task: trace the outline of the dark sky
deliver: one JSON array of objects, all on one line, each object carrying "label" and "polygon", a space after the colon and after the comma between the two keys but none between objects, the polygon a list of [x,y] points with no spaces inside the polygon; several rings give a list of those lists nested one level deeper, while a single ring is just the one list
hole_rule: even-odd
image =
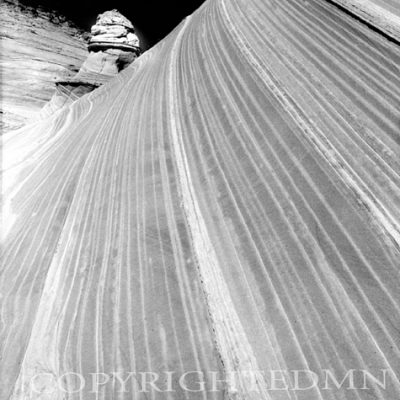
[{"label": "dark sky", "polygon": [[124,15],[131,20],[137,30],[139,36],[142,40],[142,46],[145,49],[153,45],[163,38],[188,15],[198,8],[205,0],[110,0],[106,1],[102,0],[93,1],[85,0],[23,0],[20,2],[33,6],[40,5],[60,12],[77,24],[87,30],[94,24],[97,15],[102,12],[116,8]]}]

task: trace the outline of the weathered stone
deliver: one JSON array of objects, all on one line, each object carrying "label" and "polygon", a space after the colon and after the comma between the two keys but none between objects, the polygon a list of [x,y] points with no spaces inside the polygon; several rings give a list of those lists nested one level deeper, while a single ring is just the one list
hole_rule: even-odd
[{"label": "weathered stone", "polygon": [[93,36],[98,35],[106,35],[112,37],[121,37],[126,36],[129,32],[127,28],[123,26],[117,25],[111,26],[107,26],[95,25],[91,28],[91,32]]},{"label": "weathered stone", "polygon": [[116,10],[112,10],[99,15],[95,24],[91,29],[92,36],[89,43],[89,50],[95,50],[100,48],[99,44],[110,44],[114,49],[120,45],[123,45],[125,51],[129,46],[132,47],[132,51],[136,51],[139,49],[140,45],[138,37],[134,33],[134,28],[131,22]]},{"label": "weathered stone", "polygon": [[118,11],[119,10],[114,9],[114,10],[104,12],[104,13],[98,15],[96,22],[96,25],[100,25],[104,26],[111,25],[118,25],[123,26],[129,29],[130,30],[134,30],[134,28],[131,22]]},{"label": "weathered stone", "polygon": [[134,28],[130,21],[123,17],[116,9],[99,15],[96,24],[91,28],[92,36],[89,42],[89,54],[79,71],[73,78],[58,80],[56,90],[52,99],[43,109],[40,114],[39,118],[44,118],[58,109],[66,105],[71,103],[83,95],[95,89],[111,79],[135,60],[140,53],[140,45],[138,37],[134,33]]},{"label": "weathered stone", "polygon": [[37,115],[43,107],[51,98],[54,92],[54,85],[55,79],[65,79],[74,75],[79,69],[86,56],[86,42],[84,38],[84,32],[63,17],[51,11],[46,11],[40,8],[28,7],[14,0],[5,0],[0,2],[0,8],[1,22],[0,26],[1,46],[0,73],[1,94],[0,101],[0,130],[4,132],[16,129],[24,125]]},{"label": "weathered stone", "polygon": [[159,44],[110,83],[42,121],[6,136],[3,163],[2,254],[0,280],[0,399],[15,400],[389,400],[400,400],[400,229],[399,46],[327,1],[210,0]]}]

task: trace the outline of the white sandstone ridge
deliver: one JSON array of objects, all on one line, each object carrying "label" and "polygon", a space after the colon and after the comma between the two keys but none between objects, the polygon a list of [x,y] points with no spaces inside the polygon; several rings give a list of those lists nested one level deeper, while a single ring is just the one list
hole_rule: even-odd
[{"label": "white sandstone ridge", "polygon": [[135,33],[132,23],[117,10],[111,10],[99,15],[95,24],[91,29],[92,34],[88,46],[89,54],[77,74],[71,78],[56,80],[56,91],[51,100],[43,109],[38,118],[44,118],[64,106],[71,103],[83,95],[90,92],[110,80],[134,61],[141,54],[140,44],[139,40]]},{"label": "white sandstone ridge", "polygon": [[85,32],[56,12],[39,7],[35,8],[27,6],[15,0],[5,0],[0,2],[0,12],[1,18],[0,31],[1,45],[0,74],[1,78],[0,85],[1,94],[0,111],[0,129],[4,132],[18,128],[24,125],[36,115],[51,98],[54,91],[54,79],[64,79],[69,76],[76,74],[86,57],[86,49]]}]

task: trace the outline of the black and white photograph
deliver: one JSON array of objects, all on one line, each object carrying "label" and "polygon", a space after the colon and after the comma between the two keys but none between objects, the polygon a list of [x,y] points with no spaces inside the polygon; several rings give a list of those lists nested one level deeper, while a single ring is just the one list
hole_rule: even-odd
[{"label": "black and white photograph", "polygon": [[0,168],[1,202],[0,225],[0,400],[400,400],[400,0],[0,0]]}]

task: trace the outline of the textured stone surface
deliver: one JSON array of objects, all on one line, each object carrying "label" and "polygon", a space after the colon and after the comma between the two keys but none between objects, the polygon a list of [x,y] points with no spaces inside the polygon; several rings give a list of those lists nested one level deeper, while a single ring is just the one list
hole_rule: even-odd
[{"label": "textured stone surface", "polygon": [[135,35],[133,26],[130,21],[116,10],[112,10],[99,15],[95,24],[91,30],[92,36],[90,40],[90,45],[94,46],[100,43],[109,43],[115,45],[121,44],[122,45],[131,46],[135,49],[140,47],[139,38]]},{"label": "textured stone surface", "polygon": [[96,22],[95,27],[119,26],[120,26],[124,27],[130,31],[131,31],[135,30],[131,22],[118,11],[119,10],[114,9],[114,10],[107,11],[103,13],[98,15]]},{"label": "textured stone surface", "polygon": [[370,0],[374,5],[379,6],[392,13],[400,17],[400,2],[397,0]]},{"label": "textured stone surface", "polygon": [[[1,331],[0,398],[16,400],[146,400],[395,400],[400,398],[400,282],[399,271],[400,247],[400,99],[400,47],[324,0],[209,0],[160,44],[150,50],[110,82],[43,121],[4,136],[3,264],[0,279]],[[173,371],[177,377],[188,371],[204,371],[210,389],[209,371],[237,373],[237,386],[224,385],[224,392],[187,392],[174,380],[172,394],[144,388],[131,376],[126,393],[111,379],[93,393],[91,373],[133,372],[150,371],[165,377],[165,371]],[[271,371],[312,370],[319,376],[318,386],[302,391],[293,390],[293,380],[286,379],[289,390],[271,390]],[[87,383],[79,394],[65,395],[54,380],[68,372],[83,374]],[[323,370],[328,370],[340,383],[349,371],[357,371],[352,389],[347,379],[341,388],[325,387]],[[362,389],[361,369],[383,380],[381,370],[389,370],[386,388],[368,383],[368,390]],[[39,372],[41,379],[42,394],[31,393],[28,381]],[[266,371],[253,385],[245,372]],[[188,386],[195,390],[198,376],[193,376]],[[70,381],[67,389],[76,390]]]},{"label": "textured stone surface", "polygon": [[57,86],[54,95],[37,116],[37,119],[43,119],[50,115],[62,107],[72,103],[80,97],[90,92],[113,78],[135,60],[141,52],[139,40],[134,33],[134,28],[130,21],[128,20],[116,10],[112,10],[99,15],[95,24],[91,30],[92,34],[88,48],[89,52],[86,59],[76,75],[71,78],[57,80],[56,84]]},{"label": "textured stone surface", "polygon": [[333,0],[333,2],[338,4],[349,10],[349,11],[363,20],[369,23],[400,43],[400,2],[396,0]]},{"label": "textured stone surface", "polygon": [[1,115],[1,124],[0,129],[4,131],[22,126],[36,115],[39,111],[53,95],[55,80],[72,76],[77,72],[87,56],[86,43],[83,38],[84,33],[60,15],[39,9],[30,8],[16,1],[5,0],[0,2],[0,26],[1,48],[0,71],[1,81],[0,85],[1,97],[0,107]]}]

